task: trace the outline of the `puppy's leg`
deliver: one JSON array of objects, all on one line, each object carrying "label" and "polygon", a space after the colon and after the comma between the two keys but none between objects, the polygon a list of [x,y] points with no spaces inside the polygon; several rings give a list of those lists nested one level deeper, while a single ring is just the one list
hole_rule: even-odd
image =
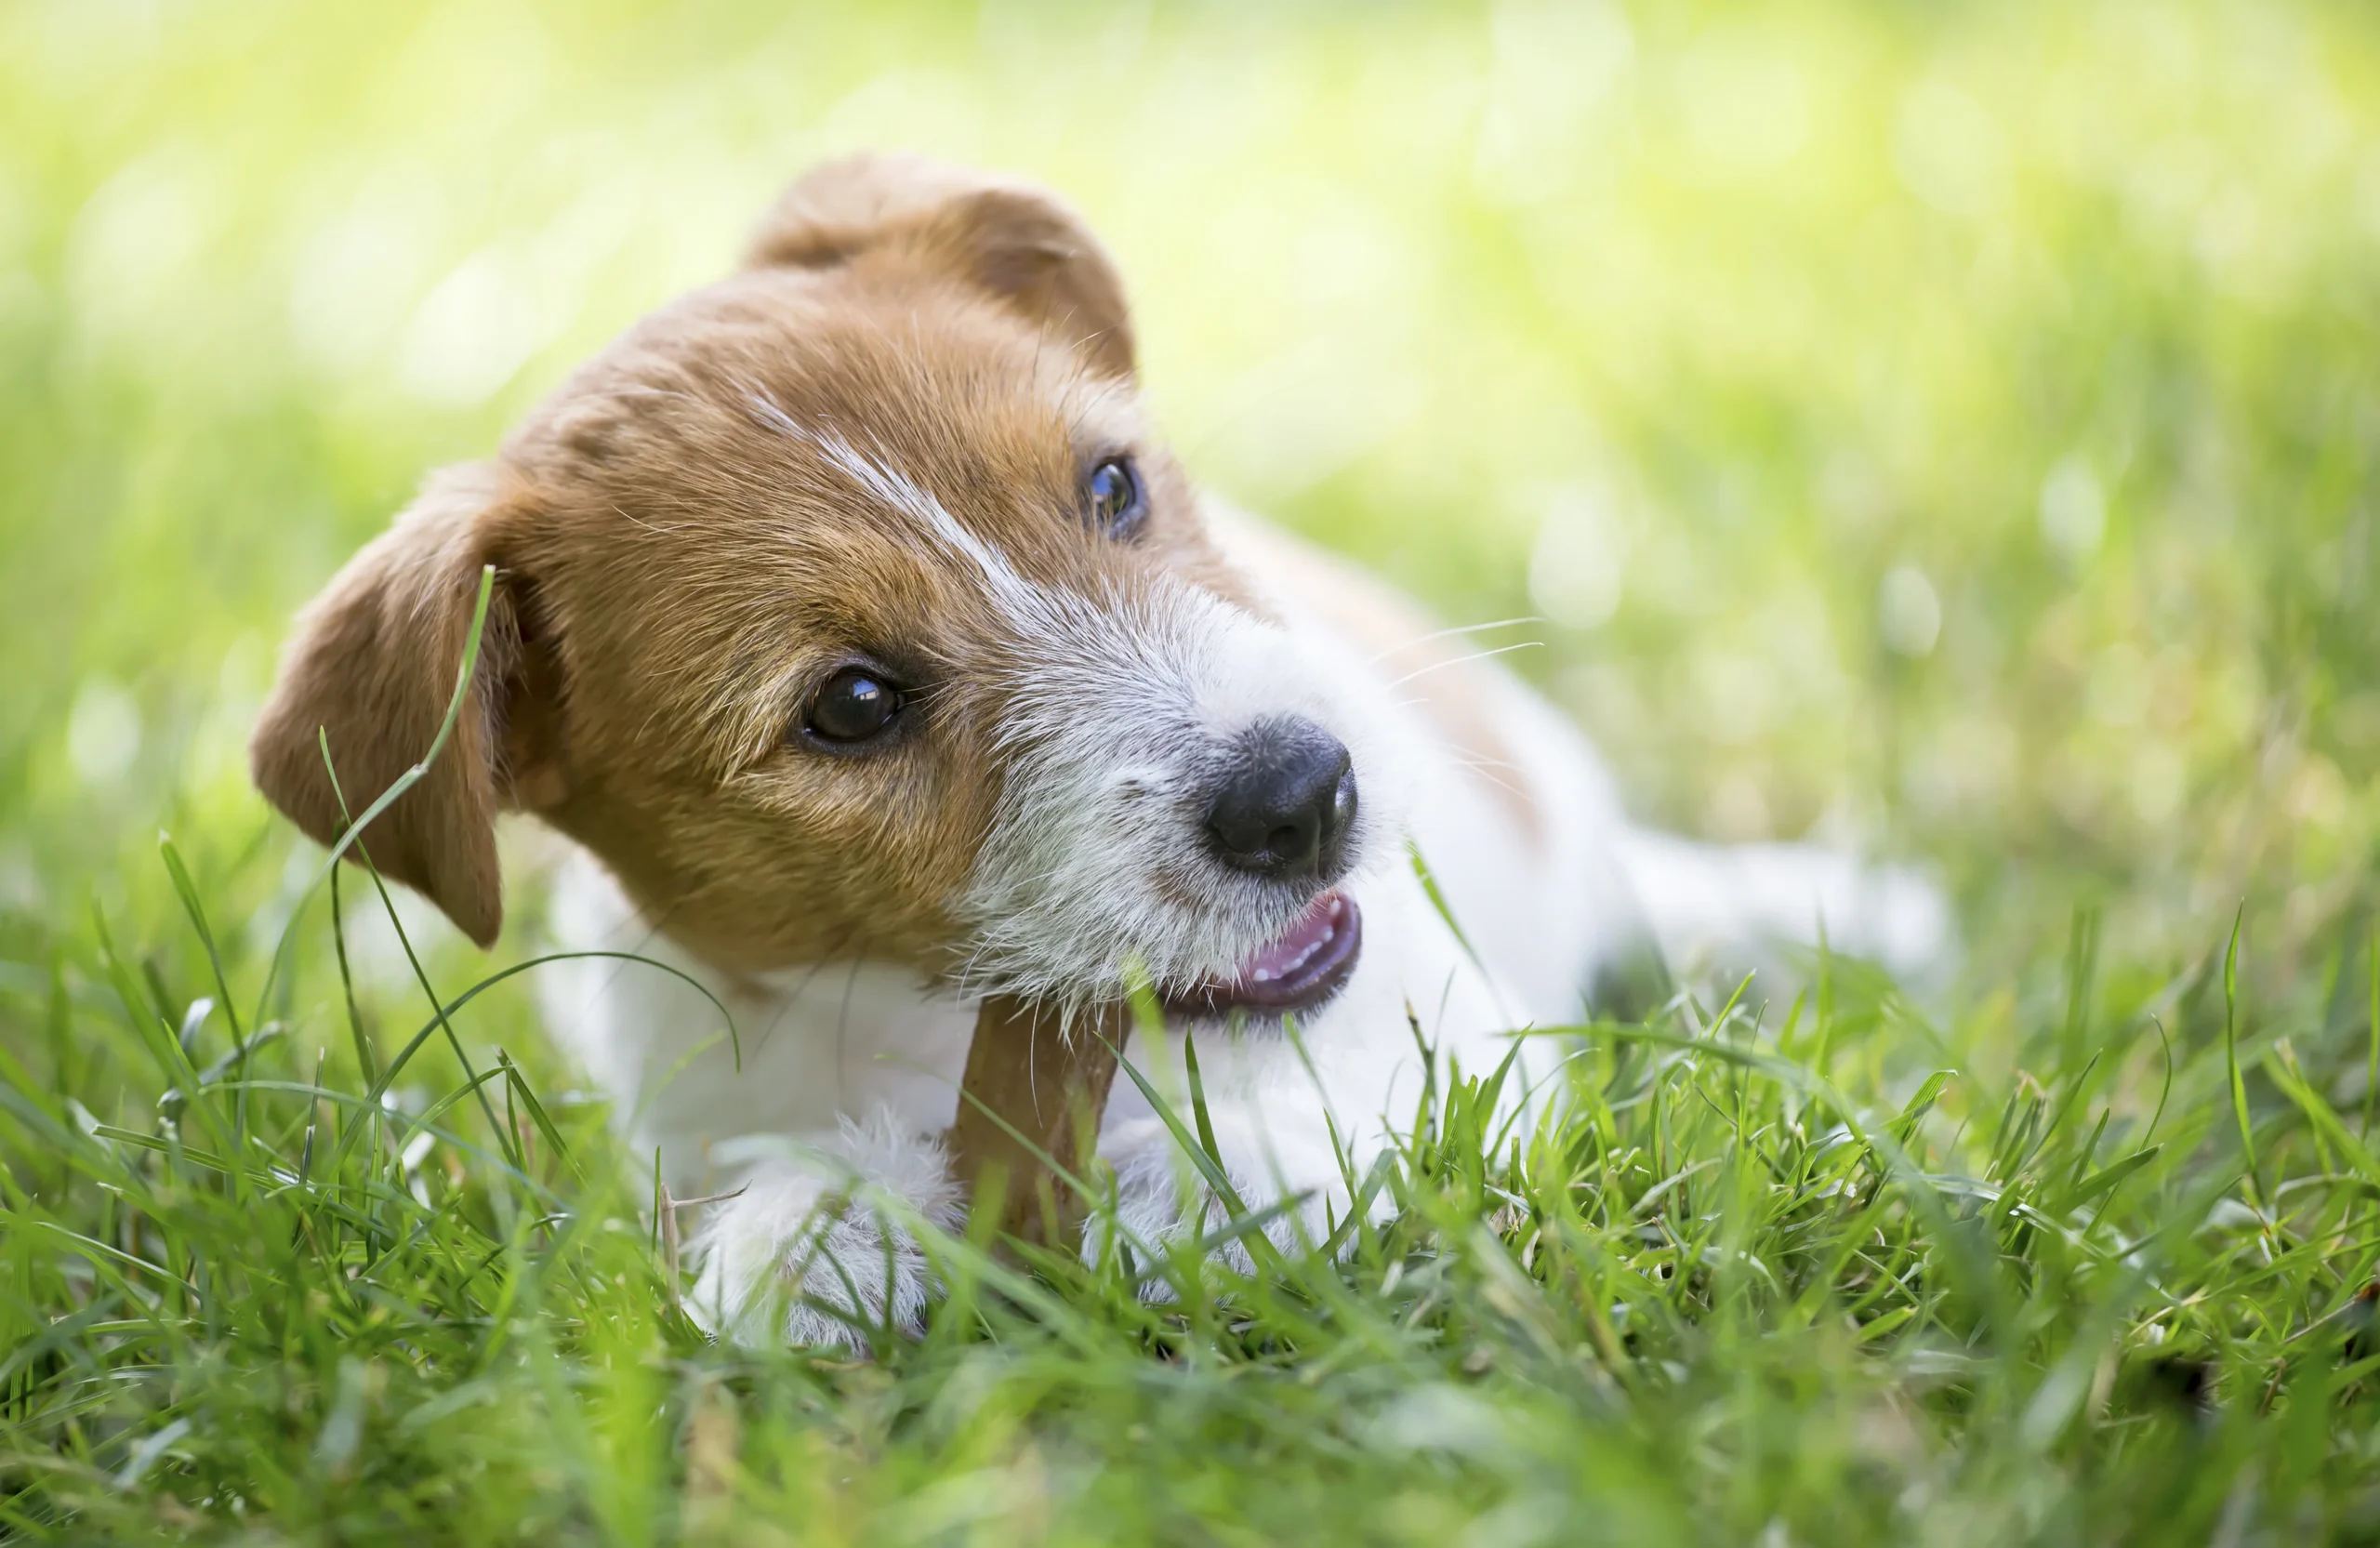
[{"label": "puppy's leg", "polygon": [[768,1159],[750,1168],[734,1196],[711,1206],[694,1244],[698,1274],[688,1308],[708,1330],[747,1346],[779,1343],[870,1348],[872,1330],[915,1330],[920,1324],[932,1285],[926,1260],[907,1222],[876,1202],[886,1196],[937,1226],[956,1226],[963,1213],[938,1138],[907,1134],[881,1109],[864,1125],[846,1120],[838,1132],[810,1138],[801,1156]]},{"label": "puppy's leg", "polygon": [[1940,967],[1952,944],[1949,905],[1936,885],[1905,867],[1864,866],[1845,854],[1805,844],[1713,846],[1634,828],[1617,842],[1621,867],[1655,943],[1672,964],[1715,961],[1735,969],[1769,961],[1779,946],[1814,945],[1822,932],[1831,948],[1875,960],[1898,976],[1923,975]]}]

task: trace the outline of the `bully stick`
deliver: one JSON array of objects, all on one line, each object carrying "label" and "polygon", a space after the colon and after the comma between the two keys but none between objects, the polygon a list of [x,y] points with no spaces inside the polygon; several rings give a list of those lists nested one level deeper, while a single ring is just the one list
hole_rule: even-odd
[{"label": "bully stick", "polygon": [[1080,1179],[1092,1155],[1125,1032],[1126,1012],[1120,1005],[1078,1011],[1065,1030],[1055,1009],[999,995],[985,1000],[976,1024],[949,1144],[956,1173],[983,1204],[987,1187],[998,1185],[1000,1229],[1031,1243],[1071,1245],[1089,1205],[1071,1186],[1051,1173],[1044,1154]]}]

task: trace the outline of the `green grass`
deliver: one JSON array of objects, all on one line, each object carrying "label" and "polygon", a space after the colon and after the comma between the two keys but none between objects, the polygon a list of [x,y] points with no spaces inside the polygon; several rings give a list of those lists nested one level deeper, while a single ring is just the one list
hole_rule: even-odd
[{"label": "green grass", "polygon": [[[34,1541],[2152,1542],[2380,1539],[2380,1334],[2369,1327],[2380,1231],[2380,27],[2368,8],[2319,1],[1990,6],[1171,7],[316,7],[261,0],[183,10],[31,2],[0,8],[0,1534]],[[1131,281],[1156,406],[1197,472],[1470,620],[1541,614],[1543,648],[1511,657],[1597,734],[1638,812],[1716,838],[1819,835],[1937,865],[1960,902],[1964,963],[1914,1001],[1849,962],[1583,1035],[1567,1119],[1534,1136],[1482,1132],[1481,1070],[1449,1071],[1381,1186],[1395,1208],[1341,1257],[1012,1268],[955,1239],[930,1332],[871,1361],[711,1347],[680,1316],[648,1183],[536,1031],[525,972],[466,994],[540,951],[532,837],[509,833],[517,922],[493,959],[397,904],[452,1039],[367,878],[299,904],[321,865],[248,791],[239,750],[288,613],[442,461],[483,454],[512,416],[636,312],[718,271],[774,188],[813,156],[864,143],[911,145],[1041,175],[1081,203]]]},{"label": "green grass", "polygon": [[[2376,1162],[2366,1113],[2338,1111],[2282,1024],[2315,1046],[2380,1050],[2380,983],[2340,983],[2327,1020],[2241,1016],[2228,951],[2165,981],[2100,972],[2094,918],[2077,917],[2064,994],[2019,1019],[2020,1076],[2000,1080],[1946,1067],[1950,1040],[1871,974],[1821,958],[1792,1008],[1679,1001],[1647,1022],[1577,1032],[1567,1117],[1527,1133],[1494,1117],[1500,1073],[1441,1068],[1400,1152],[1362,1180],[1394,1203],[1386,1224],[1234,1273],[1197,1251],[1004,1265],[980,1235],[932,1239],[948,1291],[919,1342],[879,1338],[880,1359],[712,1346],[684,1317],[654,1210],[589,1102],[545,1089],[501,1051],[456,1081],[442,1021],[483,1026],[478,986],[444,1003],[304,1028],[292,979],[267,992],[265,957],[224,959],[194,891],[182,937],[136,957],[93,920],[93,968],[19,991],[46,1011],[46,1074],[0,1063],[0,1140],[7,1156],[2,1521],[33,1541],[178,1536],[266,1541],[2198,1541],[2254,1520],[2297,1535],[2380,1531],[2380,1341],[2372,1323]],[[1206,1244],[1262,1237],[1220,1216]]]}]

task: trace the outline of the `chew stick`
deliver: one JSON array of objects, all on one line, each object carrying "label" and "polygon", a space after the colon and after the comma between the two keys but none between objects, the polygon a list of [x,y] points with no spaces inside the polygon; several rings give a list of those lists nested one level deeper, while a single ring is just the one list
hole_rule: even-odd
[{"label": "chew stick", "polygon": [[1028,1242],[1071,1245],[1088,1205],[1072,1188],[1051,1174],[1044,1154],[1080,1178],[1095,1148],[1099,1125],[1117,1069],[1117,1053],[1125,1031],[1123,1007],[1078,1012],[1070,1036],[1062,1034],[1056,1011],[1006,996],[985,1000],[976,1024],[949,1144],[955,1171],[982,1204],[998,1186],[1000,1228]]}]

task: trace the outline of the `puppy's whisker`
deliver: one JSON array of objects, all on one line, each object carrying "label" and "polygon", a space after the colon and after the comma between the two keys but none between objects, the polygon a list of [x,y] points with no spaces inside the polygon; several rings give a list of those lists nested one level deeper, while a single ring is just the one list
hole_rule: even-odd
[{"label": "puppy's whisker", "polygon": [[[1454,761],[1510,768],[1517,766],[1509,761],[1480,751],[1475,748],[1448,743],[1442,748],[1443,754]],[[1412,708],[1426,708],[1428,701],[1416,698],[1400,698],[1395,702]]]},{"label": "puppy's whisker", "polygon": [[1372,656],[1369,664],[1376,665],[1393,658],[1416,646],[1443,639],[1483,632],[1498,628],[1545,623],[1545,619],[1532,615],[1443,628],[1410,638]]},{"label": "puppy's whisker", "polygon": [[1508,760],[1490,757],[1450,747],[1444,750],[1450,761],[1466,767],[1484,769],[1498,769],[1517,772],[1517,765]]},{"label": "puppy's whisker", "polygon": [[1489,784],[1524,801],[1527,801],[1529,798],[1522,787],[1504,777],[1499,771],[1517,772],[1512,764],[1501,761],[1466,759],[1458,757],[1454,761]]},{"label": "puppy's whisker", "polygon": [[755,1053],[765,1047],[776,1028],[792,1010],[816,978],[830,965],[840,959],[854,938],[857,926],[848,925],[838,933],[833,945],[828,946],[815,964],[811,967],[784,997],[777,1012],[754,1045]]},{"label": "puppy's whisker", "polygon": [[1481,652],[1474,653],[1430,664],[1394,680],[1384,686],[1393,689],[1435,671],[1464,665],[1527,649],[1543,647],[1543,642],[1527,641]]},{"label": "puppy's whisker", "polygon": [[853,954],[847,977],[842,1002],[838,1016],[836,1041],[837,1071],[839,1085],[847,1089],[850,1083],[847,1056],[849,1020],[852,999],[863,961],[862,954]]},{"label": "puppy's whisker", "polygon": [[[643,956],[662,932],[677,906],[673,905],[654,919],[646,921],[641,914],[631,914],[619,930],[630,929],[635,922],[643,922],[646,928],[632,946],[627,947],[621,958],[609,963],[600,983],[582,1010],[582,1014],[593,1012],[597,1002],[610,995],[618,978],[632,963],[626,959]],[[616,945],[611,934],[601,940]]]}]

